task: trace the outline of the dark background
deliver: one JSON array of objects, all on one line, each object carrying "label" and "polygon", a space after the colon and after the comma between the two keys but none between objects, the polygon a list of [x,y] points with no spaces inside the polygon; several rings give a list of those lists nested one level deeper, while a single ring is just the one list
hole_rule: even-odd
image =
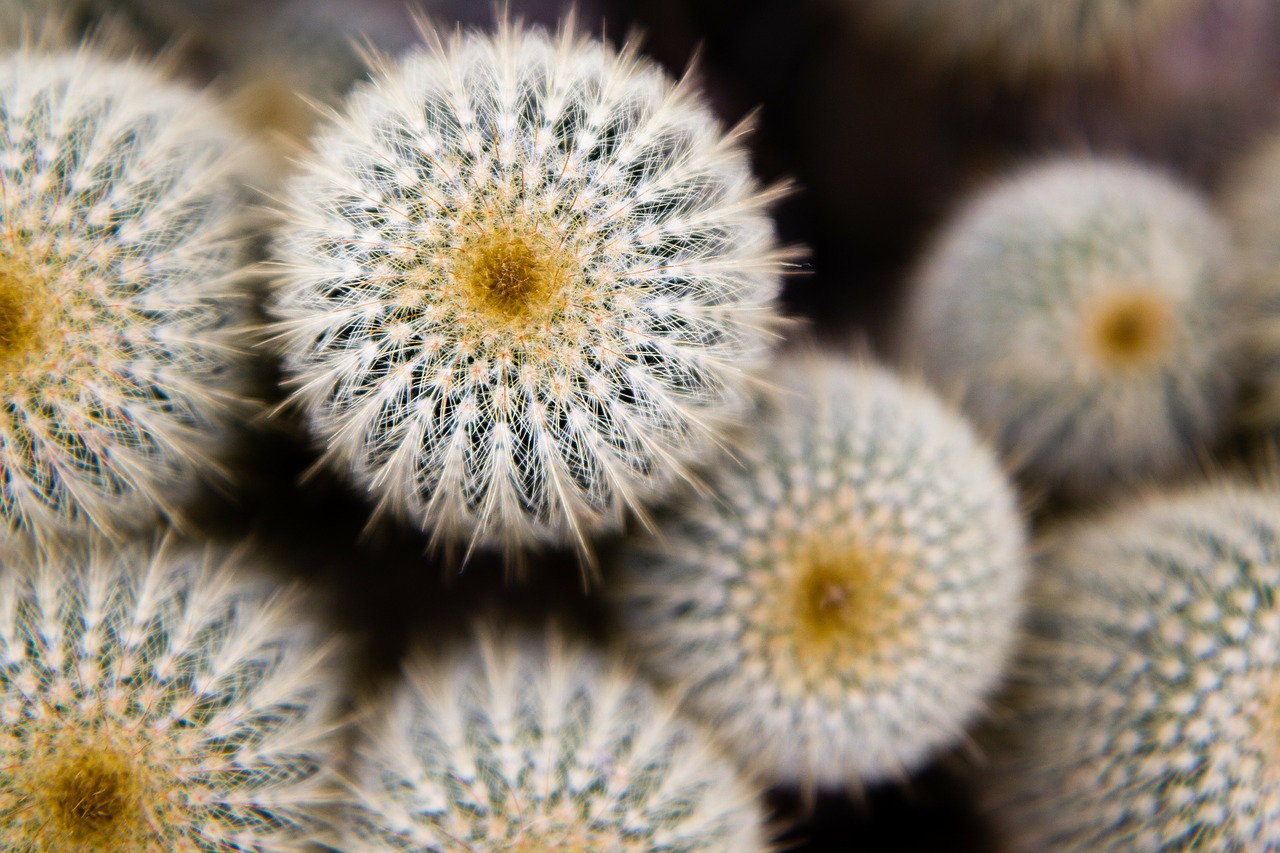
[{"label": "dark background", "polygon": [[[1199,0],[1184,21],[1153,44],[1119,55],[1114,66],[1083,76],[1005,78],[986,63],[939,65],[925,59],[920,46],[885,39],[858,20],[858,0],[584,0],[577,5],[578,25],[616,41],[636,37],[644,53],[678,76],[692,66],[710,102],[727,124],[758,110],[751,143],[757,172],[765,182],[788,181],[796,188],[775,210],[781,242],[804,248],[803,259],[785,284],[785,310],[804,322],[795,332],[888,356],[910,269],[931,235],[968,192],[1023,162],[1052,154],[1093,152],[1131,156],[1159,165],[1212,195],[1230,177],[1232,165],[1280,119],[1280,11],[1272,0]],[[585,583],[573,555],[549,552],[533,557],[518,578],[490,555],[478,554],[464,567],[427,553],[427,540],[415,531],[391,527],[367,530],[368,504],[324,471],[303,479],[316,457],[287,415],[248,433],[237,466],[247,477],[210,496],[189,522],[194,534],[229,539],[254,536],[292,578],[304,578],[322,591],[334,621],[365,650],[359,668],[365,690],[393,678],[405,649],[462,637],[478,613],[536,627],[550,619],[603,643],[612,637],[599,584]],[[399,0],[100,0],[80,21],[90,24],[105,10],[124,17],[147,45],[167,48],[181,73],[232,92],[274,62],[301,69],[315,100],[330,100],[363,72],[350,44],[359,35],[392,54],[417,38]],[[1000,847],[994,829],[975,807],[970,776],[982,766],[969,751],[941,759],[899,784],[820,797],[812,808],[795,792],[778,790],[769,797],[779,824],[791,827],[783,840],[798,851],[991,851]],[[489,24],[495,12],[484,0],[428,0],[418,5],[440,26]],[[511,17],[555,25],[561,3],[510,0]],[[280,401],[269,364],[261,376],[263,396]]]}]

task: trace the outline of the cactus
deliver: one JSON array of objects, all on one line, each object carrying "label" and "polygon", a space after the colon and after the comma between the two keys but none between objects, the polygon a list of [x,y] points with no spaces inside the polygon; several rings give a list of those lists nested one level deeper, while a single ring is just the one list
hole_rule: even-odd
[{"label": "cactus", "polygon": [[1006,77],[1017,80],[1040,75],[1072,75],[1101,71],[1129,59],[1189,16],[1199,0],[1051,0],[856,0],[857,14],[877,31],[889,33],[937,63],[988,64]]},{"label": "cactus", "polygon": [[17,853],[117,853],[236,853],[301,850],[325,828],[318,811],[328,798],[323,770],[336,760],[336,685],[328,652],[293,595],[281,595],[241,571],[242,559],[232,555],[190,553],[171,548],[113,553],[87,546],[30,562],[8,554],[0,582],[0,848]]},{"label": "cactus", "polygon": [[239,335],[237,300],[243,255],[233,238],[242,221],[243,200],[231,163],[243,158],[215,107],[193,91],[165,81],[150,67],[102,60],[86,50],[50,56],[23,49],[0,63],[0,366],[0,383],[7,403],[0,417],[0,521],[39,537],[89,526],[111,534],[150,521],[158,511],[173,516],[197,482],[218,472],[216,452],[225,441],[240,373],[234,346]]},{"label": "cactus", "polygon": [[576,544],[585,554],[588,536],[618,527],[623,517],[687,480],[746,408],[748,377],[766,353],[779,279],[772,226],[763,209],[773,194],[756,187],[736,133],[725,134],[687,81],[676,84],[630,49],[617,53],[567,26],[556,36],[504,22],[494,35],[462,34],[410,52],[397,63],[378,62],[372,84],[356,88],[340,115],[314,141],[315,154],[289,186],[276,254],[282,267],[273,311],[289,383],[329,463],[347,471],[378,500],[375,515],[395,514],[431,530],[435,542],[498,546],[510,554],[537,543]]},{"label": "cactus", "polygon": [[1275,849],[1280,843],[1280,762],[1275,753],[1280,720],[1280,620],[1274,597],[1280,585],[1280,493],[1218,485],[1155,498],[1091,523],[1074,525],[1047,545],[1016,691],[1016,714],[996,752],[994,802],[1021,850],[1233,851]]},{"label": "cactus", "polygon": [[1144,167],[1118,162],[1066,159],[1035,166],[990,188],[964,207],[929,253],[918,281],[903,353],[922,360],[927,374],[936,384],[960,390],[962,406],[979,427],[990,432],[1029,482],[1061,497],[1078,499],[1176,473],[1194,458],[1193,451],[1216,440],[1228,422],[1241,375],[1241,291],[1228,271],[1226,230],[1193,192]]},{"label": "cactus", "polygon": [[713,500],[690,501],[659,523],[655,536],[633,544],[621,561],[616,607],[647,671],[683,690],[690,712],[710,723],[739,759],[765,779],[812,789],[872,782],[914,769],[931,751],[954,743],[1002,674],[1022,605],[1024,531],[1011,489],[989,450],[981,446],[968,426],[927,393],[875,368],[825,357],[791,360],[773,379],[795,395],[773,401],[740,451],[741,467],[727,466],[712,479]]},{"label": "cactus", "polygon": [[354,767],[351,801],[338,851],[418,851],[434,853],[549,851],[609,851],[619,853],[764,853],[759,797],[695,727],[673,716],[673,707],[660,699],[628,669],[549,634],[547,642],[483,633],[476,647],[443,663],[419,659],[393,697],[368,718]]}]

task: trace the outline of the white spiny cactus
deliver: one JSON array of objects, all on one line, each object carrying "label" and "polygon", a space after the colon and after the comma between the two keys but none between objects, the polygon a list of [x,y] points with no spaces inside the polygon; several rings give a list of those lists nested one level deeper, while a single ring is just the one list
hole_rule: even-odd
[{"label": "white spiny cactus", "polygon": [[1195,459],[1194,451],[1213,442],[1229,422],[1240,378],[1241,302],[1235,276],[1228,273],[1226,231],[1196,194],[1143,166],[1108,161],[1066,160],[1036,166],[993,186],[964,207],[929,254],[917,282],[913,315],[901,347],[907,360],[921,360],[934,383],[961,392],[962,407],[981,428],[995,436],[1007,455],[1035,485],[1068,497],[1094,496],[1114,487],[1172,475]]},{"label": "white spiny cactus", "polygon": [[859,15],[880,30],[891,33],[919,52],[942,62],[986,63],[1015,78],[1041,74],[1074,74],[1093,71],[1128,60],[1188,16],[1200,0],[964,0],[849,0]]},{"label": "white spiny cactus", "polygon": [[674,716],[674,710],[626,668],[552,636],[547,642],[482,635],[477,648],[442,663],[418,662],[394,696],[368,720],[353,772],[352,805],[344,820],[345,836],[336,849],[356,853],[433,853],[583,851],[623,853],[762,853],[765,849],[759,795],[697,729]]},{"label": "white spiny cactus", "polygon": [[1280,612],[1280,493],[1219,485],[1174,496],[1162,496],[1086,525],[1075,525],[1048,546],[1032,604],[1031,628],[1019,672],[1015,720],[996,755],[996,819],[1006,822],[1021,851],[1260,851],[1280,848]]},{"label": "white spiny cactus", "polygon": [[285,192],[276,329],[293,393],[331,463],[350,472],[377,499],[378,508],[429,528],[439,541],[502,546],[508,552],[539,542],[579,543],[687,479],[745,408],[747,376],[765,355],[779,268],[772,227],[737,134],[725,134],[687,80],[677,84],[629,48],[619,53],[566,27],[558,36],[504,22],[494,35],[467,34],[412,51],[394,65],[384,61],[314,142],[315,155]]},{"label": "white spiny cactus", "polygon": [[237,385],[238,294],[242,255],[234,238],[242,223],[243,200],[231,162],[244,159],[216,108],[199,94],[165,80],[150,66],[100,59],[87,50],[50,56],[21,49],[0,63],[0,386],[7,403],[0,417],[0,521],[42,537],[52,532],[91,525],[110,533],[176,511],[197,480],[214,472]]},{"label": "white spiny cactus", "polygon": [[808,788],[857,784],[900,775],[921,763],[931,751],[955,742],[1001,676],[1022,606],[1024,528],[1010,486],[992,456],[966,424],[928,394],[878,369],[822,358],[790,362],[773,380],[790,391],[763,413],[739,454],[742,467],[726,466],[713,478],[714,500],[690,501],[624,557],[618,593],[620,616],[649,671],[683,690],[692,713],[710,722],[742,761],[763,777]]},{"label": "white spiny cactus", "polygon": [[338,691],[327,645],[305,618],[295,595],[275,593],[267,583],[241,575],[238,557],[175,551],[109,553],[88,549],[51,554],[35,564],[9,557],[0,574],[0,849],[21,853],[267,853],[306,849],[324,828],[318,810],[331,799],[325,771],[336,761],[335,721]]}]

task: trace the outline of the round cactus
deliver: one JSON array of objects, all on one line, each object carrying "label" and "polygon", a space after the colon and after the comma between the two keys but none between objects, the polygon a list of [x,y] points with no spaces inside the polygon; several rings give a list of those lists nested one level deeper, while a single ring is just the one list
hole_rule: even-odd
[{"label": "round cactus", "polygon": [[267,584],[240,575],[237,558],[162,550],[150,555],[135,551],[109,555],[88,548],[49,556],[35,564],[9,558],[0,577],[0,849],[25,853],[171,853],[229,853],[301,850],[324,828],[318,811],[329,798],[323,769],[336,761],[336,684],[328,661],[331,656],[291,595],[275,595]]},{"label": "round cactus", "polygon": [[153,68],[99,59],[87,51],[50,56],[23,49],[0,63],[0,342],[0,381],[7,404],[0,416],[0,521],[38,535],[90,525],[109,533],[153,519],[157,511],[173,514],[198,480],[216,472],[215,452],[224,441],[238,379],[236,300],[243,255],[233,239],[242,222],[243,199],[230,163],[242,158],[216,109],[196,93],[164,81]]},{"label": "round cactus", "polygon": [[509,552],[537,543],[579,544],[686,479],[746,408],[748,375],[766,353],[779,279],[772,225],[736,134],[725,134],[687,82],[678,84],[627,49],[620,54],[567,28],[558,36],[505,23],[495,35],[463,34],[376,67],[374,83],[358,88],[313,145],[316,153],[290,186],[276,253],[282,268],[274,310],[292,394],[333,464],[347,471],[377,499],[377,508],[429,528],[437,541],[499,546]]},{"label": "round cactus", "polygon": [[1260,850],[1280,847],[1280,762],[1275,753],[1280,724],[1280,619],[1274,596],[1280,585],[1280,493],[1218,486],[1156,499],[1088,525],[1077,525],[1047,549],[1034,600],[1030,633],[1019,671],[1015,720],[997,754],[998,812],[1024,850]]},{"label": "round cactus", "polygon": [[1235,278],[1226,271],[1227,239],[1224,228],[1196,195],[1162,176],[1137,165],[1090,160],[1051,162],[1015,175],[972,200],[944,232],[924,263],[903,350],[912,359],[920,359],[934,383],[960,391],[962,406],[1037,486],[1071,499],[1099,494],[1114,487],[1172,475],[1227,426],[1240,377],[1241,300]]},{"label": "round cactus", "polygon": [[482,635],[478,647],[443,664],[420,661],[394,696],[368,722],[353,771],[352,797],[338,851],[452,853],[471,851],[616,851],[620,853],[763,853],[762,813],[757,794],[695,728],[673,716],[673,710],[628,670],[552,636],[546,643]]},{"label": "round cactus", "polygon": [[1072,74],[1100,70],[1126,59],[1170,30],[1173,24],[1188,17],[1198,0],[1050,0],[855,0],[858,15],[883,33],[887,32],[941,63],[985,63],[1014,78],[1045,74]]},{"label": "round cactus", "polygon": [[793,393],[762,413],[740,455],[741,467],[726,466],[713,478],[714,500],[691,501],[658,524],[657,535],[635,545],[622,562],[617,595],[621,619],[650,672],[682,689],[691,712],[710,722],[743,762],[768,779],[809,788],[864,783],[898,775],[918,765],[931,751],[955,741],[1001,676],[1022,605],[1024,531],[1011,489],[991,454],[965,424],[927,393],[874,368],[824,358],[789,362],[773,380]]}]

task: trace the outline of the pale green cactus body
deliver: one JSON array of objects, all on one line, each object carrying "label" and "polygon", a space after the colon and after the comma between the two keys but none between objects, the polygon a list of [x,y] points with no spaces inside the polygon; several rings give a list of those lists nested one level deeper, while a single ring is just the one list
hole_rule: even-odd
[{"label": "pale green cactus body", "polygon": [[0,577],[0,849],[14,853],[267,853],[306,850],[324,828],[320,810],[329,799],[327,771],[337,762],[336,720],[340,685],[332,666],[331,645],[305,617],[296,595],[275,594],[268,583],[251,578],[236,556],[162,549],[154,554],[88,550],[50,554],[34,564],[9,556]]},{"label": "pale green cactus body", "polygon": [[996,777],[993,817],[1006,824],[1020,851],[1253,851],[1280,847],[1280,607],[1280,493],[1217,485],[1172,496],[1160,496],[1091,523],[1074,525],[1047,545],[1036,588],[1023,661],[1017,666],[1016,714],[988,774]]},{"label": "pale green cactus body", "polygon": [[538,543],[587,544],[588,536],[618,527],[628,509],[641,509],[689,478],[746,408],[748,378],[766,355],[779,281],[772,225],[736,134],[726,134],[687,82],[677,83],[629,49],[618,53],[567,28],[559,36],[506,23],[493,35],[461,34],[375,68],[375,83],[356,88],[339,116],[318,134],[303,173],[290,183],[275,251],[282,267],[273,311],[290,387],[330,463],[350,473],[377,501],[377,510],[421,524],[439,541],[499,546],[509,552]]},{"label": "pale green cactus body", "polygon": [[1014,80],[1044,74],[1069,75],[1096,71],[1127,62],[1187,18],[1201,0],[972,0],[852,0],[860,17],[919,52],[943,63],[989,64]]},{"label": "pale green cactus body", "polygon": [[962,408],[1035,486],[1069,498],[1097,496],[1115,488],[1172,476],[1196,461],[1195,451],[1214,444],[1229,423],[1240,380],[1242,349],[1241,292],[1228,266],[1226,229],[1194,192],[1143,166],[1108,161],[1064,160],[1034,166],[995,185],[968,203],[945,229],[923,263],[902,348],[905,359],[920,361],[935,385],[959,393]]},{"label": "pale green cactus body", "polygon": [[621,853],[764,853],[763,818],[758,793],[695,727],[675,716],[674,706],[660,698],[628,668],[552,635],[547,640],[482,634],[477,647],[442,662],[418,659],[392,697],[368,717],[352,772],[351,805],[343,820],[344,836],[335,849],[357,853],[542,853],[546,851],[605,851]]},{"label": "pale green cactus body", "polygon": [[226,440],[238,386],[239,293],[244,261],[235,237],[243,222],[244,199],[231,163],[245,160],[218,109],[197,93],[164,80],[153,67],[101,59],[87,50],[50,56],[29,48],[0,61],[0,381],[7,404],[0,418],[0,522],[39,536],[92,526],[109,533],[147,523],[159,512],[173,515],[198,481],[216,474],[217,450]]},{"label": "pale green cactus body", "polygon": [[928,393],[874,367],[824,357],[788,362],[771,380],[786,391],[758,418],[738,453],[740,464],[723,466],[712,479],[713,497],[689,502],[659,523],[654,537],[635,543],[623,561],[617,594],[619,615],[648,672],[680,688],[690,711],[713,726],[740,761],[768,780],[814,788],[864,784],[910,772],[936,750],[955,743],[1001,677],[1022,608],[1024,528],[1011,487],[990,452],[966,424]]}]

